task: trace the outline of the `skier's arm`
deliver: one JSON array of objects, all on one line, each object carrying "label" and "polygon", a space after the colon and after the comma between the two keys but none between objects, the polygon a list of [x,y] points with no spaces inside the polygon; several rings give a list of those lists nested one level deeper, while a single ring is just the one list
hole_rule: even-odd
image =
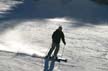
[{"label": "skier's arm", "polygon": [[54,38],[55,34],[55,32],[53,32],[52,36],[52,40]]},{"label": "skier's arm", "polygon": [[62,31],[62,40],[65,45],[66,45],[64,33]]}]

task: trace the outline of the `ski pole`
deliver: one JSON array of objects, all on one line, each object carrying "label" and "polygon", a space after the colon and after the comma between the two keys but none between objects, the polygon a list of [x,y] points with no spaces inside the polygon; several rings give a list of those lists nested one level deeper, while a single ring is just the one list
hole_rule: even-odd
[{"label": "ski pole", "polygon": [[62,58],[64,53],[65,45],[64,46],[62,52],[61,58]]}]

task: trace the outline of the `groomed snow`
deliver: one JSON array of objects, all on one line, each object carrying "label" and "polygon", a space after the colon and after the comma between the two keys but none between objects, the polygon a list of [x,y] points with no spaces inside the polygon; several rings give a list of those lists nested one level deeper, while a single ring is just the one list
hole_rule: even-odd
[{"label": "groomed snow", "polygon": [[[36,54],[38,56],[42,56],[42,57],[46,55],[48,51],[51,46],[51,36],[53,32],[54,31],[58,28],[59,24],[63,26],[63,30],[65,34],[67,45],[65,46],[61,43],[61,49],[58,56],[60,57],[62,55],[62,51],[64,47],[65,47],[63,58],[67,58],[69,62],[65,63],[63,62],[59,63],[55,62],[54,69],[53,71],[108,71],[108,29],[107,22],[98,22],[101,23],[97,25],[97,24],[89,22],[83,22],[73,18],[61,17],[54,17],[56,18],[52,18],[36,19],[17,19],[5,20],[1,22],[0,27],[0,50],[3,50],[1,51],[0,52],[0,71],[43,71],[44,67],[44,59],[43,59],[36,57],[31,57],[32,54]],[[18,53],[26,53],[23,55],[24,54],[18,55],[16,54]],[[44,3],[42,0],[40,3]],[[39,6],[42,7],[44,6]]]}]

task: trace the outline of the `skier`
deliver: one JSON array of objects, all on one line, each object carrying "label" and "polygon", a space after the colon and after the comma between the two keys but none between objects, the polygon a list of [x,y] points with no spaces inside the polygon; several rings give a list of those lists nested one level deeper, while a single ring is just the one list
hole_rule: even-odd
[{"label": "skier", "polygon": [[62,31],[62,26],[59,26],[57,30],[56,28],[56,31],[53,32],[52,37],[52,46],[49,51],[45,58],[50,58],[53,51],[54,51],[54,53],[52,57],[52,58],[57,59],[57,55],[59,51],[60,45],[60,41],[62,40],[64,44],[65,45],[66,45],[64,33]]}]

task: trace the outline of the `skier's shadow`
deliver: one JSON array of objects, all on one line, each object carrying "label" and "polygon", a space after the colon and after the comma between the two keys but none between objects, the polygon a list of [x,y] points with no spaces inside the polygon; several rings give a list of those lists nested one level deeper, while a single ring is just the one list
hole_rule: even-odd
[{"label": "skier's shadow", "polygon": [[55,64],[55,60],[45,59],[44,66],[44,71],[53,71]]}]

